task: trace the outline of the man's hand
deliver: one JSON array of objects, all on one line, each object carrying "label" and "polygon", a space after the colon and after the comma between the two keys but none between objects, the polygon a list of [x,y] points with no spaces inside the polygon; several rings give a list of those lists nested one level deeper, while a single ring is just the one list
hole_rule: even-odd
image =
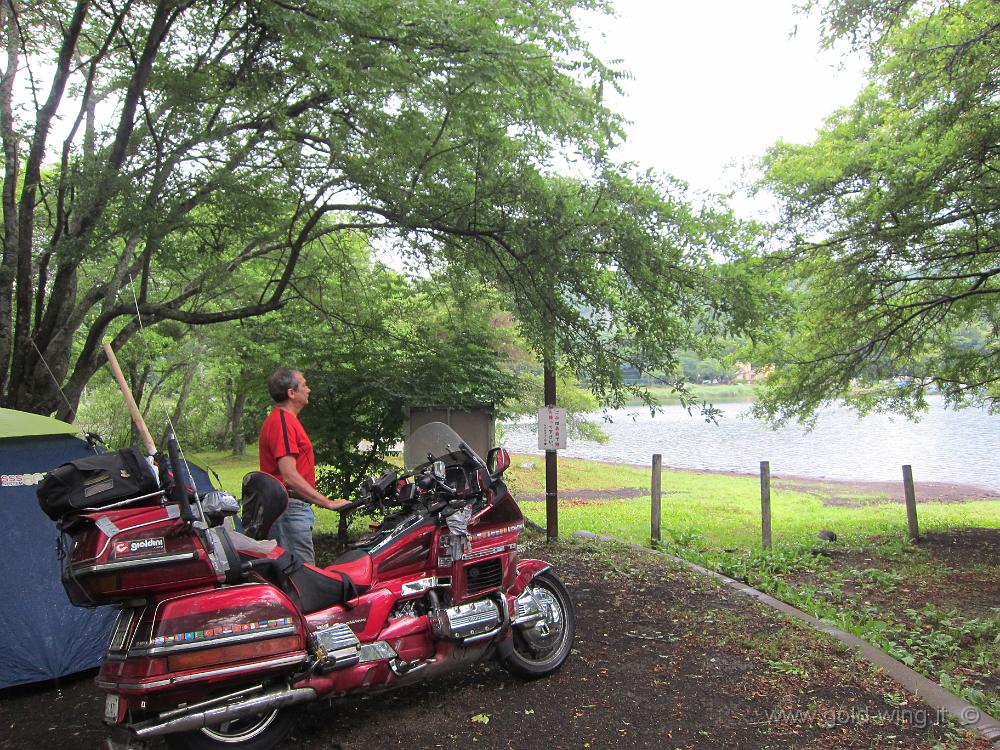
[{"label": "man's hand", "polygon": [[318,502],[315,504],[330,510],[339,510],[343,507],[352,504],[348,500],[340,498],[334,499],[324,498],[324,502]]},{"label": "man's hand", "polygon": [[290,455],[281,457],[277,460],[279,471],[289,490],[296,493],[296,498],[320,507],[332,510],[336,510],[345,505],[349,504],[348,500],[338,499],[331,500],[319,492],[306,481],[299,473],[297,469],[295,456]]}]

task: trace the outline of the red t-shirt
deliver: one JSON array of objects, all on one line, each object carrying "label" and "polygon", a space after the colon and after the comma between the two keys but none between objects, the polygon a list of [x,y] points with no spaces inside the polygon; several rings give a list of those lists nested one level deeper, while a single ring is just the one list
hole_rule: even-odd
[{"label": "red t-shirt", "polygon": [[313,446],[306,432],[296,416],[279,407],[275,407],[265,420],[261,428],[259,439],[259,458],[260,470],[275,477],[284,484],[277,462],[279,458],[291,455],[296,457],[296,470],[315,489],[315,467]]}]

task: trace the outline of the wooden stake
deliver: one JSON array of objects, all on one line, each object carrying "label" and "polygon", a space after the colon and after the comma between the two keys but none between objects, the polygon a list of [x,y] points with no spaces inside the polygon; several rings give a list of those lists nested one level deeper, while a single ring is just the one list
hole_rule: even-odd
[{"label": "wooden stake", "polygon": [[[545,454],[546,512],[546,529],[548,542],[558,539],[558,483],[557,450],[547,450]],[[554,366],[551,362],[546,361],[543,370],[543,382],[545,405],[550,406],[556,406],[556,378]]]},{"label": "wooden stake", "polygon": [[651,497],[651,541],[655,547],[661,540],[661,478],[662,458],[661,454],[654,454],[652,458]]},{"label": "wooden stake", "polygon": [[762,537],[762,547],[765,549],[770,549],[772,545],[771,524],[770,489],[770,469],[768,461],[761,461],[760,467],[761,505]]},{"label": "wooden stake", "polygon": [[909,535],[909,539],[914,542],[919,541],[919,533],[914,486],[911,465],[903,465],[902,467],[906,510]]},{"label": "wooden stake", "polygon": [[149,455],[155,455],[156,449],[152,437],[135,402],[127,382],[121,370],[115,354],[109,342],[105,340],[103,347],[111,369],[128,406],[133,422],[136,426]]}]

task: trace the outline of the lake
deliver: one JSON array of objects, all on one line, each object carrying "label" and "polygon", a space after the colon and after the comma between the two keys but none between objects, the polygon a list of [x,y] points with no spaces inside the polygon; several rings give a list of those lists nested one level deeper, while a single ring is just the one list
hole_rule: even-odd
[{"label": "lake", "polygon": [[[716,424],[706,423],[699,415],[691,416],[679,405],[664,407],[663,412],[651,417],[648,411],[636,407],[609,411],[612,422],[601,425],[611,438],[604,444],[570,439],[563,456],[648,465],[654,452],[662,454],[665,467],[758,473],[760,460],[770,461],[772,474],[851,480],[900,480],[902,464],[912,464],[914,480],[980,484],[1000,491],[1000,415],[992,416],[982,409],[945,410],[941,397],[931,397],[931,409],[916,424],[898,416],[872,415],[862,418],[843,405],[823,409],[813,432],[794,425],[772,430],[744,414],[750,403],[720,404],[723,414]],[[534,423],[505,426],[504,445],[513,452],[539,454]],[[589,418],[600,423],[603,413],[594,413]]]}]

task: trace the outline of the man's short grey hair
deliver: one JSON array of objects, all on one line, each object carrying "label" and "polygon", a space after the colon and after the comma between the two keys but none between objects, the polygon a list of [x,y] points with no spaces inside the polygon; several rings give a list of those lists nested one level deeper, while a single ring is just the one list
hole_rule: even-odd
[{"label": "man's short grey hair", "polygon": [[268,391],[274,401],[280,404],[288,400],[288,390],[296,388],[299,382],[301,376],[301,372],[295,369],[282,367],[275,371],[270,377],[268,383]]}]

